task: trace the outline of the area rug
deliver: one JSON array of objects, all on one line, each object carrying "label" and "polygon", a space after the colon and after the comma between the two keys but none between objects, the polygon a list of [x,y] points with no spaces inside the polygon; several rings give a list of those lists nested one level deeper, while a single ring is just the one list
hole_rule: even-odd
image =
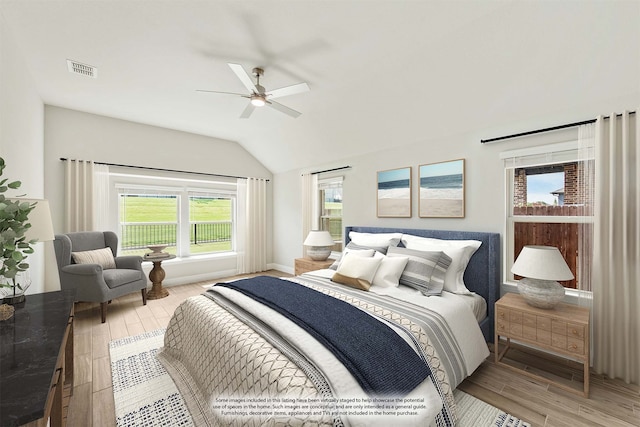
[{"label": "area rug", "polygon": [[[154,331],[131,337],[110,341],[109,346],[117,426],[185,426],[193,426],[193,422],[184,402],[170,376],[156,357],[159,348],[163,346],[164,328]],[[457,389],[454,393],[460,419],[457,425],[461,427],[530,427],[529,424]]]}]

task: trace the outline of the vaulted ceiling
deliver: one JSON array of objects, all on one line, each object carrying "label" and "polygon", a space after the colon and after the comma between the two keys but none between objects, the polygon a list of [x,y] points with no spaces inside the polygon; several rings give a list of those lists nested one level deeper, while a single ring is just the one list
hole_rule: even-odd
[{"label": "vaulted ceiling", "polygon": [[[0,0],[1,25],[7,25],[24,57],[44,103],[238,142],[275,173],[324,163],[397,145],[435,141],[442,136],[486,129],[508,129],[526,121],[552,125],[564,119],[584,119],[585,105],[616,105],[616,100],[640,99],[640,1],[563,1],[541,2],[501,1],[380,1],[351,0],[319,1],[232,1]],[[248,100],[236,96],[195,92],[200,89],[245,93],[245,89],[226,63],[239,63],[249,72],[257,65],[266,71],[261,82],[268,90],[307,81],[312,91],[281,98],[279,102],[303,113],[297,120],[270,108],[257,109],[249,119],[239,118]],[[67,58],[98,68],[96,80],[67,72]]]}]

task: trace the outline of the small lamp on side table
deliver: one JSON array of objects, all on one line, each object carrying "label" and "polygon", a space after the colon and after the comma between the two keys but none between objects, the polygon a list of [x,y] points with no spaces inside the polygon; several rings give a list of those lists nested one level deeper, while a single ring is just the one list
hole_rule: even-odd
[{"label": "small lamp on side table", "polygon": [[545,309],[551,309],[564,299],[565,292],[563,287],[556,280],[572,280],[574,276],[560,252],[556,247],[546,246],[524,246],[512,267],[511,272],[524,278],[519,280],[518,285],[519,292],[527,303],[532,306]]},{"label": "small lamp on side table", "polygon": [[316,230],[309,231],[309,233],[303,244],[307,249],[306,253],[312,260],[321,261],[326,260],[331,253],[331,248],[334,244],[333,239],[328,231]]}]

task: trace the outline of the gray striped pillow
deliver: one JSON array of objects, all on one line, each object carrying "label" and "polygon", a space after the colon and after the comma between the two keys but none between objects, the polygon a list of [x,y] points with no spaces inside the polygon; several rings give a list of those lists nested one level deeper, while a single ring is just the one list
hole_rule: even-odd
[{"label": "gray striped pillow", "polygon": [[88,251],[76,252],[72,252],[73,261],[77,264],[96,264],[100,265],[104,269],[115,269],[116,267],[115,260],[112,252],[110,248],[104,248],[102,249],[92,250]]},{"label": "gray striped pillow", "polygon": [[444,287],[444,281],[447,270],[453,260],[448,255],[441,251],[420,251],[411,249],[396,247],[389,247],[387,256],[401,256],[410,258],[400,278],[399,283],[419,290],[423,294],[428,296],[435,295],[440,295]]}]

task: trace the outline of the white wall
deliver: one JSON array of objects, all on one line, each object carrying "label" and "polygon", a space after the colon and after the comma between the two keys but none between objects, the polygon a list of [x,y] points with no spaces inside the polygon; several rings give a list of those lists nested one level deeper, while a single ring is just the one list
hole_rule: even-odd
[{"label": "white wall", "polygon": [[[2,177],[11,180],[18,180],[23,182],[19,192],[6,193],[10,195],[24,194],[33,198],[42,198],[44,194],[43,139],[44,106],[25,62],[12,35],[8,30],[4,17],[0,15],[0,156],[4,158],[7,166]],[[29,272],[33,283],[26,293],[37,293],[49,289],[44,279],[44,263],[45,253],[53,250],[50,241],[34,245],[35,253],[27,257],[30,267]]]},{"label": "white wall", "polygon": [[[505,219],[505,185],[503,164],[499,157],[499,152],[530,146],[573,140],[577,139],[577,128],[487,144],[480,144],[481,139],[514,133],[514,129],[503,129],[480,130],[470,134],[453,134],[447,138],[436,140],[426,139],[416,144],[394,146],[384,151],[335,161],[328,165],[320,165],[307,171],[325,170],[335,167],[350,165],[351,169],[338,173],[344,176],[343,189],[343,226],[355,225],[431,229],[497,232],[504,235]],[[465,158],[465,218],[418,218],[418,169],[420,165]],[[301,169],[274,175],[274,263],[284,270],[292,272],[294,259],[302,255],[301,186]],[[376,210],[377,171],[412,166],[412,218],[377,218]],[[533,123],[522,125],[519,130],[524,131],[564,123],[549,116],[546,126]],[[618,110],[635,105],[635,101],[631,95],[619,106]],[[616,108],[604,103],[603,111]],[[591,116],[584,114],[581,119],[595,118],[595,112]]]},{"label": "white wall", "polygon": [[[59,158],[90,160],[101,162],[215,174],[266,178],[272,180],[272,173],[238,144],[234,142],[151,126],[47,105],[45,109],[45,193],[50,202],[55,233],[64,232],[64,163]],[[165,285],[178,284],[235,274],[236,268],[235,256],[221,256],[199,260],[168,262],[163,264],[166,273]],[[272,189],[268,184],[268,225],[272,220]],[[269,226],[267,263],[271,262],[273,255],[271,251],[272,227]],[[147,271],[152,266],[144,264]]]}]

